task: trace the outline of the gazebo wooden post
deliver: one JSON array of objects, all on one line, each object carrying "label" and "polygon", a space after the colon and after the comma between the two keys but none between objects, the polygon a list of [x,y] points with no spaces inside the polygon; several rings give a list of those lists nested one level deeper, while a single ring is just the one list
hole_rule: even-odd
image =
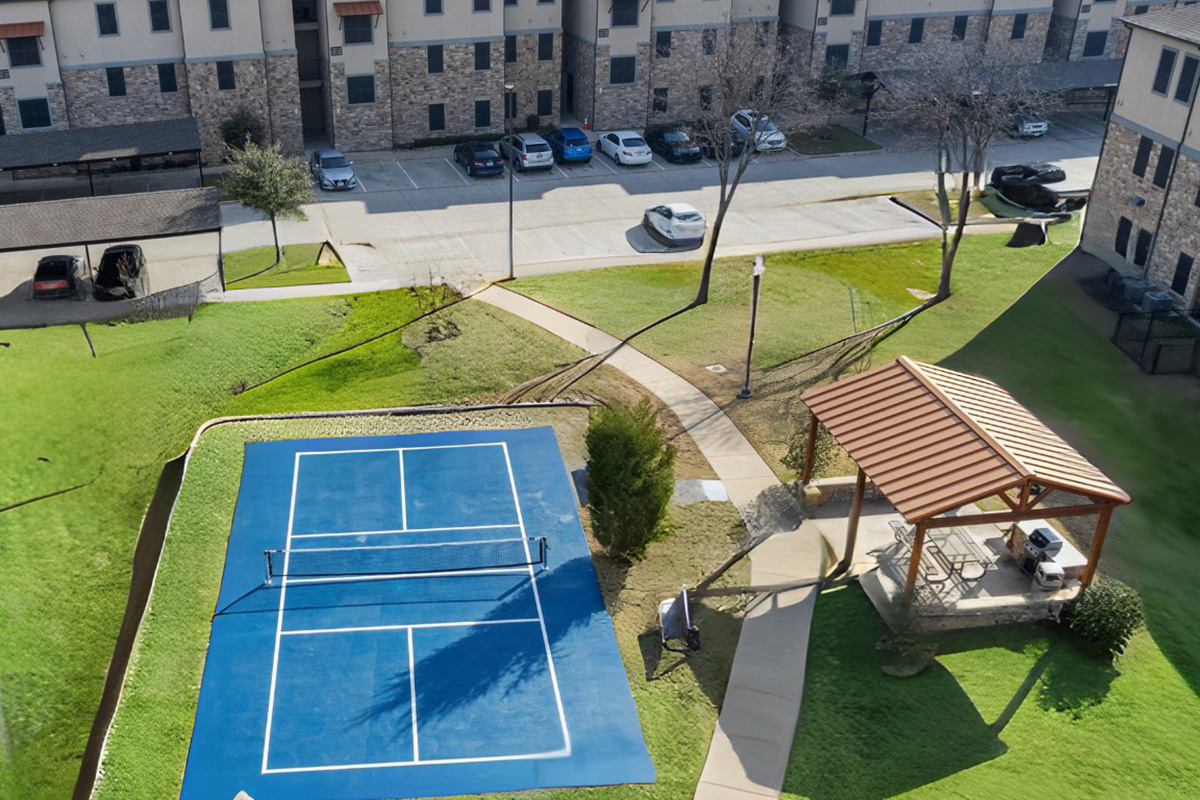
[{"label": "gazebo wooden post", "polygon": [[1112,505],[1107,505],[1100,513],[1084,573],[1081,579],[1081,588],[1087,589],[1093,579],[1114,508]]},{"label": "gazebo wooden post", "polygon": [[860,465],[857,474],[855,488],[848,520],[845,550],[842,558],[833,572],[833,576],[838,576],[847,572],[851,564],[856,545],[857,535],[865,492],[866,474]]},{"label": "gazebo wooden post", "polygon": [[912,599],[916,581],[918,575],[925,534],[925,521],[923,520],[916,524],[912,549],[911,559],[903,595],[904,602],[909,603]]},{"label": "gazebo wooden post", "polygon": [[800,482],[801,486],[807,485],[811,479],[814,460],[814,452],[816,444],[818,431],[818,421],[815,413],[810,412],[809,427],[807,435],[807,442],[803,467]]}]

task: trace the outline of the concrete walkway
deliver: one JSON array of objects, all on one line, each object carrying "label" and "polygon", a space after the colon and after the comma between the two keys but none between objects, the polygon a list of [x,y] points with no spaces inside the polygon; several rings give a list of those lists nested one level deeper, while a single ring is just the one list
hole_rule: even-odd
[{"label": "concrete walkway", "polygon": [[[802,699],[809,630],[817,593],[813,588],[802,588],[757,598],[746,614],[720,716],[695,796],[696,800],[736,800],[779,796]],[[694,386],[639,351],[627,345],[607,362],[651,390],[673,411],[723,483],[753,534],[771,531],[775,534],[751,554],[753,584],[771,584],[820,576],[822,551],[819,539],[808,526],[801,532],[799,510],[775,475],[722,410]],[[528,320],[591,353],[602,353],[618,343],[615,338],[559,311],[498,286],[490,286],[475,298]]]}]

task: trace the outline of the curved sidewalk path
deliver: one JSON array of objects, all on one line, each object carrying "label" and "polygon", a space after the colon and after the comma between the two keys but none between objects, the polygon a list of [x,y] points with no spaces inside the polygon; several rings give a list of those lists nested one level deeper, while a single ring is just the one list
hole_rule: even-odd
[{"label": "curved sidewalk path", "polygon": [[[718,723],[695,795],[696,800],[756,800],[779,797],[802,699],[809,630],[818,591],[808,587],[756,597],[746,613]],[[690,383],[632,347],[627,345],[606,362],[645,386],[670,407],[718,475],[752,533],[775,532],[751,556],[751,582],[758,586],[819,577],[823,552],[817,535],[797,530],[802,518],[791,497],[764,461],[719,407]],[[614,337],[550,307],[493,284],[474,298],[519,316],[592,353],[603,353],[618,343]]]}]

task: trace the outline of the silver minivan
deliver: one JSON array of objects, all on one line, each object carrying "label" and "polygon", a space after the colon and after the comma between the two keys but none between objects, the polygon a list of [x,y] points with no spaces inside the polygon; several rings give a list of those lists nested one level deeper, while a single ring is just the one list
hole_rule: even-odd
[{"label": "silver minivan", "polygon": [[501,153],[504,157],[508,158],[518,172],[523,172],[528,169],[549,169],[553,167],[554,161],[552,149],[547,141],[539,135],[534,133],[519,133],[502,139],[500,143]]}]

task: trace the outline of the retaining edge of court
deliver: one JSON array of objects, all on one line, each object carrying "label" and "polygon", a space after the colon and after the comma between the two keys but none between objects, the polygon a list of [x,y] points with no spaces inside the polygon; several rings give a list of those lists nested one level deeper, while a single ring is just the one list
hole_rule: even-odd
[{"label": "retaining edge of court", "polygon": [[278,420],[413,416],[464,413],[511,409],[565,408],[591,408],[601,405],[594,401],[579,400],[504,404],[500,403],[462,406],[413,406],[344,411],[284,413],[222,417],[211,419],[201,424],[184,452],[164,464],[153,495],[142,521],[133,556],[129,595],[97,710],[84,750],[79,773],[72,795],[72,800],[89,800],[97,786],[108,738],[119,704],[137,636],[152,596],[160,559],[190,458],[202,435],[210,429],[222,424]]}]

